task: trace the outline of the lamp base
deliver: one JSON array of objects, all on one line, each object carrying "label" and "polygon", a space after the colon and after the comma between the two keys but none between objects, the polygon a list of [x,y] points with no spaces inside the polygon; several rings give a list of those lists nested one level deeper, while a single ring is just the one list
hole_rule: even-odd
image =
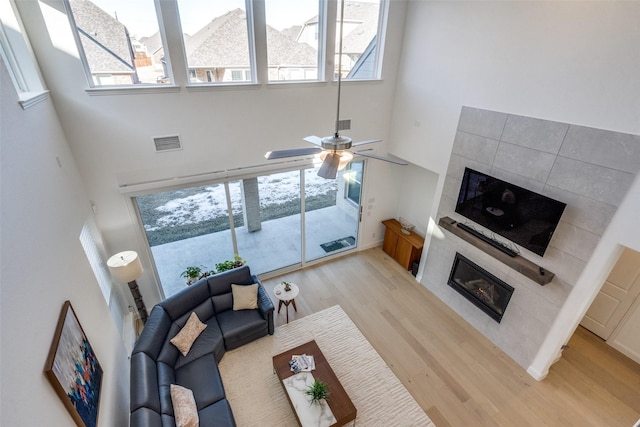
[{"label": "lamp base", "polygon": [[145,323],[148,317],[148,313],[138,287],[137,283],[134,279],[133,281],[129,282],[128,283],[129,288],[134,299],[135,304],[142,322]]}]

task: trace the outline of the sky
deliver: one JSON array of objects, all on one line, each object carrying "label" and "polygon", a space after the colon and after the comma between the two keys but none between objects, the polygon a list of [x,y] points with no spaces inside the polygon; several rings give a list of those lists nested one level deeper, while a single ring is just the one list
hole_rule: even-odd
[{"label": "sky", "polygon": [[[154,0],[90,0],[95,4],[127,26],[130,33],[138,37],[151,36],[158,30],[157,16],[155,11]],[[183,31],[191,36],[214,18],[234,9],[239,8],[245,10],[245,0],[178,0],[178,7],[181,18]],[[265,0],[267,23],[279,30],[302,23],[318,14],[318,0]]]}]

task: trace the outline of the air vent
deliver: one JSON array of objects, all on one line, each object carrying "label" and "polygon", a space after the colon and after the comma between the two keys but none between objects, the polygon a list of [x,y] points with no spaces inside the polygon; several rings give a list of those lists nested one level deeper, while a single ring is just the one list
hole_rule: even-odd
[{"label": "air vent", "polygon": [[180,139],[178,135],[174,135],[172,136],[154,137],[154,141],[156,152],[164,152],[168,151],[181,150],[182,148]]},{"label": "air vent", "polygon": [[349,130],[351,129],[351,121],[350,119],[346,119],[344,120],[338,120],[338,125],[337,127],[338,131]]}]

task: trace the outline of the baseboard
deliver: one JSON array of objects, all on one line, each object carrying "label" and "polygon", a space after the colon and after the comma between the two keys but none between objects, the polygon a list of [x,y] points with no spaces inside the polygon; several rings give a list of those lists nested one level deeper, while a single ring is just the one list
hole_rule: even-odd
[{"label": "baseboard", "polygon": [[381,241],[374,242],[369,244],[365,246],[360,246],[358,247],[359,251],[362,251],[377,247],[382,246],[383,242],[383,240],[379,240]]},{"label": "baseboard", "polygon": [[543,372],[539,371],[531,366],[527,369],[527,373],[537,381],[541,381],[545,379],[548,374],[548,369]]}]

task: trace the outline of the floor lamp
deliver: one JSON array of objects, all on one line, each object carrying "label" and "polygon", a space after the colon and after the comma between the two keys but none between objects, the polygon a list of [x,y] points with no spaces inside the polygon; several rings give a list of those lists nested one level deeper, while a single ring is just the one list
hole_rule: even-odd
[{"label": "floor lamp", "polygon": [[107,264],[111,273],[116,280],[123,283],[127,283],[131,292],[141,320],[145,324],[148,317],[148,313],[137,285],[136,280],[142,275],[143,269],[138,254],[134,251],[124,251],[114,255],[108,259]]}]

